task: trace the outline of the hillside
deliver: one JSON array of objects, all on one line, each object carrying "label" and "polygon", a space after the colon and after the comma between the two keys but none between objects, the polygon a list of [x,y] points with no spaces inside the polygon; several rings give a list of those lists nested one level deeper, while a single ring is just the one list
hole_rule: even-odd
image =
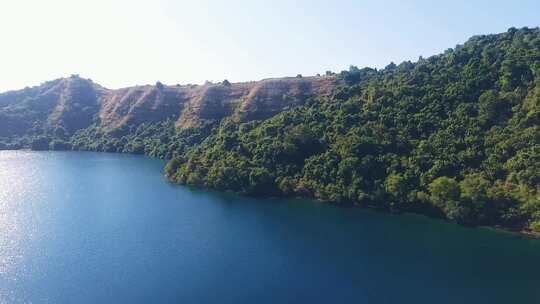
[{"label": "hillside", "polygon": [[470,225],[490,225],[528,231],[540,231],[540,29],[512,29],[504,33],[472,37],[465,43],[438,55],[396,65],[392,63],[382,70],[352,67],[347,71],[326,76],[271,79],[256,82],[169,86],[161,84],[110,90],[75,76],[45,83],[38,87],[0,94],[0,147],[8,148],[63,149],[139,153],[170,159],[166,169],[167,178],[177,183],[255,195],[308,197],[341,204],[350,204],[394,211],[409,211],[427,214]]},{"label": "hillside", "polygon": [[226,82],[218,84],[166,86],[158,82],[154,85],[139,86],[115,90],[106,89],[86,79],[74,75],[70,77],[47,82],[39,86],[0,94],[0,137],[6,142],[11,141],[14,137],[26,139],[20,145],[27,145],[37,137],[67,140],[76,132],[92,126],[112,137],[125,135],[142,124],[158,123],[167,120],[174,120],[178,129],[189,129],[216,123],[227,117],[233,117],[240,122],[256,119],[265,119],[285,110],[301,105],[312,95],[328,95],[336,85],[336,77],[306,77],[273,79],[244,83],[230,83]]},{"label": "hillside", "polygon": [[228,119],[201,144],[170,161],[166,169],[169,178],[178,183],[258,195],[304,196],[342,204],[352,204],[394,211],[411,211],[443,217],[463,224],[504,226],[513,229],[540,230],[540,29],[510,29],[507,33],[474,37],[465,43],[442,54],[411,63],[391,64],[382,70],[356,69],[341,73],[339,77],[346,85],[337,89],[331,97],[315,97],[303,106],[282,112],[266,120],[240,124]]},{"label": "hillside", "polygon": [[48,132],[57,136],[68,136],[80,129],[88,127],[92,122],[99,108],[99,99],[104,93],[104,89],[87,80],[76,77],[67,78],[47,82],[38,87],[29,88],[19,91],[8,92],[0,95],[0,137],[20,136],[31,134],[39,134]]}]

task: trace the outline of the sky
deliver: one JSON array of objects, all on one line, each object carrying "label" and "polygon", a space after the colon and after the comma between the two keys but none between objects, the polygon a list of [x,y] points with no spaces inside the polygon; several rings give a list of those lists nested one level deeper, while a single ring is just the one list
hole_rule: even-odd
[{"label": "sky", "polygon": [[297,75],[313,75],[330,70],[337,72],[346,69],[350,66],[382,68],[391,62],[399,63],[437,54],[464,42],[473,35],[504,32],[511,27],[536,27],[540,25],[540,1],[458,0],[449,1],[421,0],[370,0],[299,1],[289,0],[259,1],[255,0],[203,0],[191,1],[155,0],[151,1],[133,0],[0,0],[0,92],[37,85],[45,81],[77,74],[111,89],[142,84],[152,84],[158,81],[172,85],[227,80],[236,82]]}]

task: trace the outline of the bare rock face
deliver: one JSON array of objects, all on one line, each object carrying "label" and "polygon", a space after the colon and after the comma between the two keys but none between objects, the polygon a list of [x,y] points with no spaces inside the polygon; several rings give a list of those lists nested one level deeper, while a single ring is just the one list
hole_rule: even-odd
[{"label": "bare rock face", "polygon": [[70,136],[78,130],[86,128],[95,123],[103,130],[112,134],[123,134],[143,123],[159,122],[168,119],[174,119],[178,128],[185,129],[196,127],[208,122],[217,122],[227,117],[231,117],[237,121],[261,120],[296,106],[302,105],[309,97],[329,95],[337,85],[335,77],[317,77],[268,79],[256,82],[215,84],[176,86],[166,86],[161,84],[132,87],[114,90],[105,89],[89,80],[75,76],[46,82],[40,86],[0,94],[0,136],[13,136],[43,131],[60,136]]},{"label": "bare rock face", "polygon": [[245,96],[248,95],[253,86],[253,83],[239,83],[230,85],[216,84],[209,84],[195,88],[188,93],[189,99],[186,107],[177,121],[177,127],[181,129],[186,129],[198,126],[205,122],[215,122],[232,115]]},{"label": "bare rock face", "polygon": [[101,102],[102,106],[99,112],[99,119],[100,125],[105,131],[123,133],[131,126],[137,126],[145,122],[158,122],[170,118],[177,119],[182,109],[186,99],[184,91],[174,87],[140,86],[128,88],[108,91],[102,98]]},{"label": "bare rock face", "polygon": [[192,92],[189,102],[176,124],[178,128],[188,128],[198,126],[203,122],[219,120],[231,116],[238,121],[262,120],[289,109],[303,104],[312,95],[322,96],[331,94],[336,85],[335,77],[310,77],[308,78],[290,78],[268,79],[257,82],[239,83],[228,85],[206,85]]},{"label": "bare rock face", "polygon": [[237,114],[240,120],[245,121],[266,119],[267,118],[296,106],[302,105],[309,97],[314,95],[319,96],[330,94],[335,85],[335,79],[327,77],[311,77],[307,78],[292,78],[270,79],[257,82],[250,91],[248,95],[243,99],[238,109]]}]

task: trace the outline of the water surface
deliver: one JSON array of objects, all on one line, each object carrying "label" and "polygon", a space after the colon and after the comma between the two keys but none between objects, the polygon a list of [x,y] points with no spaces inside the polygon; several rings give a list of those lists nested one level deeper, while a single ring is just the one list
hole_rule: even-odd
[{"label": "water surface", "polygon": [[540,303],[540,241],[517,238],[511,234],[485,229],[472,229],[413,215],[387,215],[359,209],[341,208],[304,200],[257,199],[197,190],[170,185],[161,176],[163,162],[145,157],[100,153],[0,151],[0,303],[294,303]]}]

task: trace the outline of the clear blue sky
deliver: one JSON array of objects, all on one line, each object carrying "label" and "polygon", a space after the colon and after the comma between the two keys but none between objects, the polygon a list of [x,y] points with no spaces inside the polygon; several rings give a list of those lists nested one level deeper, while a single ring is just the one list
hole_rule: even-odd
[{"label": "clear blue sky", "polygon": [[290,1],[281,0],[267,1],[243,0],[213,1],[209,0],[189,1],[158,0],[154,1],[19,0],[0,2],[0,91],[38,84],[43,81],[76,73],[92,79],[108,88],[115,88],[159,81],[169,84],[229,80],[235,82],[300,74],[311,75],[329,70],[340,71],[352,64],[359,66],[383,67],[392,61],[416,60],[420,55],[425,57],[439,53],[464,41],[472,35],[504,32],[510,27],[540,26],[540,0],[506,1],[490,0],[418,1],[351,1]]}]

